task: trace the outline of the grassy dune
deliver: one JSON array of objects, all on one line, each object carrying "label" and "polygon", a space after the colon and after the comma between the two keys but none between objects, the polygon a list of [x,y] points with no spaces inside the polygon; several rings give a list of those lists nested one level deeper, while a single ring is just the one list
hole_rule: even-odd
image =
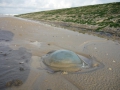
[{"label": "grassy dune", "polygon": [[54,10],[38,12],[24,14],[18,15],[15,16],[25,18],[41,21],[44,21],[58,25],[68,28],[73,28],[75,30],[79,31],[79,29],[84,28],[84,30],[89,31],[100,32],[111,33],[109,34],[114,35],[120,37],[120,2],[115,2],[117,3],[112,3],[104,4],[94,5],[79,7],[70,8]]}]

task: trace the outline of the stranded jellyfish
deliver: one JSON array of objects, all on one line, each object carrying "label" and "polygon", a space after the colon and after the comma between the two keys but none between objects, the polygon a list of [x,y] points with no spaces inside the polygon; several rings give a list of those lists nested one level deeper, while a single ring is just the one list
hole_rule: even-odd
[{"label": "stranded jellyfish", "polygon": [[67,50],[58,50],[49,52],[44,56],[43,57],[43,63],[51,70],[55,72],[58,71],[74,72],[80,72],[87,71],[91,70],[90,71],[96,68],[98,68],[99,64],[99,63],[94,60],[93,60],[89,57],[81,56],[83,55],[78,55],[75,53],[71,51]]}]

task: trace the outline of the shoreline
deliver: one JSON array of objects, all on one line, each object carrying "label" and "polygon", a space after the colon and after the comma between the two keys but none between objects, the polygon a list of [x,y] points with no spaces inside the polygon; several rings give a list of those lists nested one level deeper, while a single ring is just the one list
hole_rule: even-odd
[{"label": "shoreline", "polygon": [[[93,35],[103,38],[107,39],[108,40],[116,41],[120,43],[120,35],[119,37],[117,33],[120,29],[120,28],[111,28],[107,27],[102,30],[97,32],[98,31],[94,31],[99,27],[92,25],[84,25],[86,24],[82,25],[84,24],[79,24],[67,22],[58,21],[54,21],[40,20],[33,19],[29,18],[25,18],[13,16],[16,18],[25,19],[26,20],[30,20],[31,22],[31,20],[36,22],[50,25],[54,27],[63,28],[77,32],[84,34],[87,33],[85,34]],[[109,30],[112,32],[106,32],[104,31],[108,31]]]},{"label": "shoreline", "polygon": [[[108,31],[108,29],[112,30],[111,31],[115,30],[115,28],[111,29],[113,28],[108,28],[107,27],[102,30],[98,32],[95,31],[95,29],[99,27],[92,25],[85,25],[73,23],[64,22],[54,21],[46,21],[42,20],[39,22],[45,22],[43,23],[48,24],[52,26],[57,27],[63,28],[74,31],[85,34],[85,33],[97,36],[103,38],[105,38],[109,40],[109,39],[115,41],[116,40],[120,41],[120,36],[117,36],[117,32],[115,31],[114,33],[110,32],[105,32],[104,30]],[[116,28],[116,30],[120,30],[118,29]]]}]

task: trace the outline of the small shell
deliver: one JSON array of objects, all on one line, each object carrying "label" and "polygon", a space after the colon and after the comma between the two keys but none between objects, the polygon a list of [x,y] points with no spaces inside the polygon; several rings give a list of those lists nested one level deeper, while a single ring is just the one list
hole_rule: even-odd
[{"label": "small shell", "polygon": [[112,68],[109,68],[109,70],[112,70]]},{"label": "small shell", "polygon": [[69,73],[65,71],[61,74],[67,74]]}]

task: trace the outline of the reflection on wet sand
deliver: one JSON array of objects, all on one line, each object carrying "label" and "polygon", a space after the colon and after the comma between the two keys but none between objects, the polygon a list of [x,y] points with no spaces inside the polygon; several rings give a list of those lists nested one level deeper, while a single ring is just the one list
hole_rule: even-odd
[{"label": "reflection on wet sand", "polygon": [[0,44],[0,89],[3,90],[8,87],[9,89],[9,87],[18,86],[22,85],[25,80],[26,80],[30,70],[29,67],[29,63],[31,59],[31,54],[27,52],[28,51],[24,48],[19,48],[18,50],[14,50],[12,49],[8,46],[9,44],[6,45],[5,42],[8,43],[11,41],[12,41],[13,35],[13,33],[9,31],[1,30],[0,33],[0,41],[1,39]]}]

